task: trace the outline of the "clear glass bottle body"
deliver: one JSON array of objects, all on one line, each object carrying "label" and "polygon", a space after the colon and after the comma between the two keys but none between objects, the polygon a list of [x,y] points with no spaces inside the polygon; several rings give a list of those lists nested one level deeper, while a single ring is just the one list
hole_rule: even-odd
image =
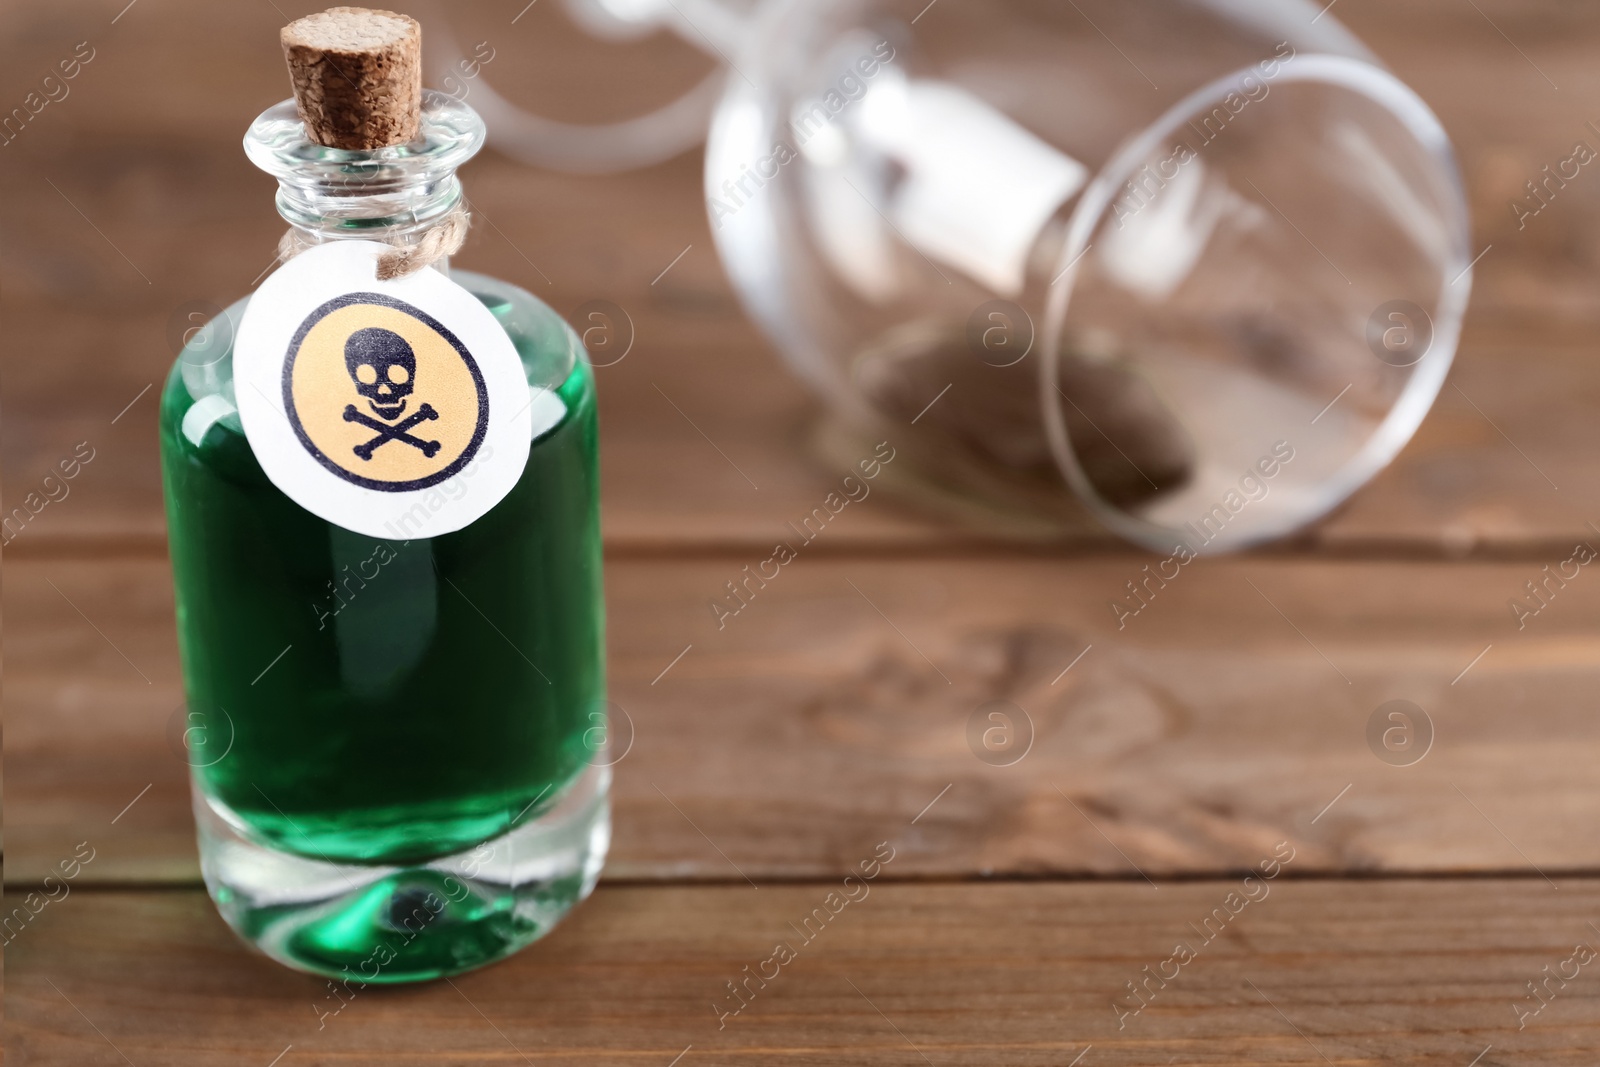
[{"label": "clear glass bottle body", "polygon": [[[266,478],[243,433],[233,395],[231,336],[247,301],[241,301],[192,337],[168,379],[161,410],[161,443],[180,642],[189,710],[188,746],[206,882],[223,915],[244,938],[288,965],[362,983],[403,982],[454,973],[500,958],[542,935],[593,888],[609,841],[608,768],[594,756],[604,735],[604,652],[595,401],[592,374],[578,337],[552,310],[522,289],[459,270],[451,275],[495,314],[522,359],[536,416],[530,458],[515,488],[486,515],[458,531],[429,539],[382,541],[335,526],[297,505]],[[379,195],[363,182],[306,230],[321,239],[389,237],[382,212],[397,203],[459,200],[453,177],[431,173],[454,134],[413,155],[429,162]]]}]

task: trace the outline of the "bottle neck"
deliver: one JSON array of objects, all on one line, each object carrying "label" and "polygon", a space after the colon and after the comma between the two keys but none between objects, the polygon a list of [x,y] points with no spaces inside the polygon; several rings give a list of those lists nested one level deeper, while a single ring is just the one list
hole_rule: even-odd
[{"label": "bottle neck", "polygon": [[307,240],[316,243],[341,239],[375,240],[410,245],[425,231],[438,223],[464,201],[461,184],[453,171],[441,180],[415,179],[403,182],[384,182],[380,188],[357,171],[343,180],[299,180],[299,176],[281,178],[276,200],[277,212]]},{"label": "bottle neck", "polygon": [[397,245],[413,244],[465,201],[456,169],[481,147],[486,133],[482,121],[472,109],[446,94],[424,92],[422,127],[418,139],[408,144],[362,151],[329,148],[310,142],[291,100],[265,111],[251,126],[244,143],[249,158],[279,181],[276,208],[305,244],[315,245],[335,240],[374,240]]},{"label": "bottle neck", "polygon": [[[396,246],[411,246],[459,206],[464,198],[461,183],[452,172],[441,181],[407,181],[376,192],[352,175],[350,181],[342,182],[281,180],[275,203],[279,213],[290,226],[302,246],[314,246],[338,240],[370,240]],[[447,276],[450,272],[450,258],[441,256],[429,265]]]}]

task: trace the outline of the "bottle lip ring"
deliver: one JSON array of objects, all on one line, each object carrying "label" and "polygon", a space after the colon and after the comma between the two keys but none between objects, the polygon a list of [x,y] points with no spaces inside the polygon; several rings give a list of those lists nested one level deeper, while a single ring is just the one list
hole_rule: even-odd
[{"label": "bottle lip ring", "polygon": [[[1453,361],[1471,289],[1470,217],[1453,149],[1441,122],[1419,95],[1384,68],[1369,62],[1336,55],[1311,53],[1289,59],[1274,81],[1326,84],[1366,97],[1394,116],[1437,167],[1452,239],[1441,267],[1432,346],[1416,364],[1396,400],[1361,448],[1318,487],[1312,499],[1296,512],[1260,524],[1218,548],[1196,548],[1197,554],[1238,550],[1278,538],[1314,522],[1349,497],[1392,460],[1414,434],[1433,404]],[[1058,387],[1063,336],[1082,259],[1099,224],[1112,207],[1121,187],[1154,148],[1203,106],[1231,91],[1252,68],[1240,68],[1190,93],[1118,149],[1084,189],[1074,210],[1058,261],[1060,272],[1051,288],[1041,329],[1040,398],[1047,439],[1061,478],[1102,524],[1129,540],[1157,551],[1184,539],[1183,530],[1133,514],[1100,496],[1078,460],[1061,410],[1052,401]]]},{"label": "bottle lip ring", "polygon": [[441,176],[464,164],[482,148],[488,132],[482,119],[473,108],[447,93],[424,89],[419,137],[409,143],[368,150],[339,149],[318,144],[309,138],[292,97],[264,110],[252,123],[243,140],[246,155],[256,166],[280,180],[296,184],[348,182],[353,179],[386,183]]}]

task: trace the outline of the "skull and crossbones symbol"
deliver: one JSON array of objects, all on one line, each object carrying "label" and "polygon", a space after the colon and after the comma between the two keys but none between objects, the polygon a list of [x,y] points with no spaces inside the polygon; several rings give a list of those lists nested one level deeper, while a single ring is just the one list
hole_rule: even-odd
[{"label": "skull and crossbones symbol", "polygon": [[353,448],[354,454],[369,462],[375,450],[390,441],[401,441],[419,449],[427,457],[432,458],[441,448],[440,442],[421,439],[407,432],[425,421],[436,420],[440,415],[425,402],[411,415],[395,423],[404,413],[415,384],[416,358],[410,346],[398,333],[382,328],[370,327],[355,331],[345,343],[346,366],[359,394],[366,398],[371,409],[382,421],[369,417],[350,404],[344,408],[343,421],[357,423],[377,432],[377,436]]}]

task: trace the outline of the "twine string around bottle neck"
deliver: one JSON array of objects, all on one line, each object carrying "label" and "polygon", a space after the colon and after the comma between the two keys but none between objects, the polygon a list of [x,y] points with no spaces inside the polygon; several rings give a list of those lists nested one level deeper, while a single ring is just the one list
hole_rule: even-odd
[{"label": "twine string around bottle neck", "polygon": [[[390,248],[378,257],[376,275],[379,280],[390,280],[411,274],[441,259],[454,255],[463,245],[470,227],[470,214],[465,208],[458,205],[436,223],[427,228],[414,243],[403,245],[390,243]],[[286,262],[299,254],[317,246],[318,242],[308,240],[299,229],[291,226],[279,241],[278,254],[280,262]]]}]

